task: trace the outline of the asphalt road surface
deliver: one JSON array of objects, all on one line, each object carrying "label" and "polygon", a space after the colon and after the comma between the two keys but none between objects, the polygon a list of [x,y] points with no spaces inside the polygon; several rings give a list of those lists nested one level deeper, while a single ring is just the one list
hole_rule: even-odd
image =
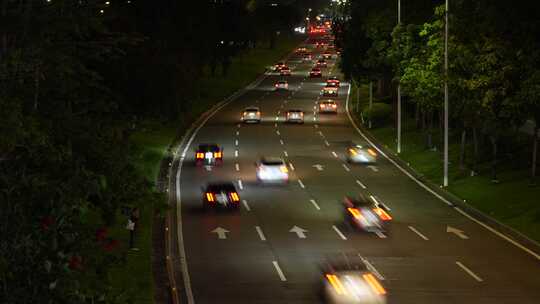
[{"label": "asphalt road surface", "polygon": [[[320,303],[319,290],[321,279],[320,265],[332,256],[363,257],[377,275],[388,292],[388,303],[540,303],[540,268],[539,257],[527,252],[447,205],[407,176],[382,156],[375,166],[351,165],[346,163],[344,153],[348,142],[366,143],[348,119],[345,108],[349,85],[342,82],[338,99],[339,115],[318,115],[314,109],[327,76],[337,74],[334,58],[324,70],[322,80],[306,77],[314,62],[304,63],[298,55],[292,55],[287,62],[292,71],[288,92],[274,92],[273,84],[283,78],[272,72],[257,85],[216,113],[197,133],[181,166],[179,222],[181,221],[186,260],[184,268],[189,274],[186,292],[190,303]],[[383,234],[365,233],[348,229],[344,224],[341,200],[347,194],[352,194],[365,187],[390,209],[394,219],[388,232]],[[242,202],[240,212],[202,212],[202,187],[209,181],[233,181],[239,190]],[[262,156],[279,156],[286,160],[290,168],[290,180],[287,186],[262,186],[256,183],[254,163]],[[216,143],[224,148],[224,165],[211,170],[194,166],[194,150],[198,143]],[[240,114],[246,106],[260,106],[263,119],[262,124],[240,124]],[[304,109],[306,115],[304,125],[291,125],[284,122],[285,111],[290,108]],[[308,45],[317,54],[321,53],[312,46]]]}]

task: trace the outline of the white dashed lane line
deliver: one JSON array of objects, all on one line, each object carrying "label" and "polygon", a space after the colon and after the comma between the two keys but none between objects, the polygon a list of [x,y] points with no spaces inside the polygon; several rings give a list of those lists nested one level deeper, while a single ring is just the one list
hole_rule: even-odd
[{"label": "white dashed lane line", "polygon": [[240,171],[240,168],[238,163],[235,163],[235,167],[236,171]]},{"label": "white dashed lane line", "polygon": [[337,158],[338,156],[339,155],[335,152],[333,151],[331,152],[334,157]]},{"label": "white dashed lane line", "polygon": [[295,171],[295,168],[292,163],[289,163],[289,166],[292,171]]},{"label": "white dashed lane line", "polygon": [[331,145],[330,144],[327,140],[324,140],[324,142],[327,147]]},{"label": "white dashed lane line", "polygon": [[361,181],[357,180],[356,179],[356,183],[364,189],[368,189],[367,188]]},{"label": "white dashed lane line", "polygon": [[301,188],[305,188],[305,186],[301,180],[299,179],[298,178],[298,182]]},{"label": "white dashed lane line", "polygon": [[266,238],[261,228],[259,227],[261,226],[255,226],[255,228],[259,237],[261,240],[262,241],[266,241]]},{"label": "white dashed lane line", "polygon": [[319,206],[315,200],[314,199],[310,199],[310,201],[317,210],[321,210]]},{"label": "white dashed lane line", "polygon": [[471,270],[461,263],[462,262],[456,261],[455,263],[463,270],[477,281],[479,282],[483,282],[483,279],[481,278]]},{"label": "white dashed lane line", "polygon": [[412,226],[409,226],[407,227],[421,238],[425,240],[426,241],[430,240],[428,239],[430,238],[428,238],[423,234],[417,230],[417,229]]},{"label": "white dashed lane line", "polygon": [[338,235],[342,240],[347,240],[347,237],[336,227],[338,226],[333,225],[332,227],[333,229]]},{"label": "white dashed lane line", "polygon": [[342,164],[342,165],[345,170],[345,171],[350,172],[350,168],[345,164]]},{"label": "white dashed lane line", "polygon": [[278,130],[276,130],[276,134],[279,135],[280,135],[280,131]]},{"label": "white dashed lane line", "polygon": [[238,180],[238,186],[240,190],[243,190],[243,185],[242,180]]},{"label": "white dashed lane line", "polygon": [[277,261],[273,261],[272,263],[281,281],[287,281],[287,280],[279,265]]},{"label": "white dashed lane line", "polygon": [[235,150],[235,157],[238,157],[239,153],[239,151],[237,150]]},{"label": "white dashed lane line", "polygon": [[281,138],[280,140],[280,144],[283,145],[284,145],[284,142]]},{"label": "white dashed lane line", "polygon": [[283,152],[286,158],[287,157],[289,156],[287,151],[283,151]]},{"label": "white dashed lane line", "polygon": [[235,146],[238,146],[239,145],[239,141],[237,140],[235,140]]}]

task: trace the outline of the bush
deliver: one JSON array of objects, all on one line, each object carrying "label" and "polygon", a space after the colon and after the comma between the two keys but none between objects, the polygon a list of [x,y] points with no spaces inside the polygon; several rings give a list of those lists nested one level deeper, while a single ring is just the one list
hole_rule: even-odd
[{"label": "bush", "polygon": [[372,104],[372,108],[370,111],[369,105],[366,105],[362,111],[363,118],[367,121],[371,119],[373,126],[382,126],[391,119],[391,115],[392,109],[390,105],[385,103],[376,102]]}]

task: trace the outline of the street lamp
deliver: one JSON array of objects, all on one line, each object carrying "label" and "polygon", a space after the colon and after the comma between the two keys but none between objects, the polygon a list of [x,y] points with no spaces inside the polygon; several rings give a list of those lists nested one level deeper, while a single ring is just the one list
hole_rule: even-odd
[{"label": "street lamp", "polygon": [[449,0],[445,0],[445,38],[444,61],[444,71],[445,75],[444,88],[444,169],[443,186],[446,187],[448,186],[448,133],[449,129],[448,120],[449,109],[448,90],[448,35],[449,27],[448,20],[449,4]]},{"label": "street lamp", "polygon": [[[397,154],[401,153],[401,122],[401,93],[400,80],[398,77],[397,96]],[[398,0],[398,25],[402,24],[401,23],[401,0]]]}]

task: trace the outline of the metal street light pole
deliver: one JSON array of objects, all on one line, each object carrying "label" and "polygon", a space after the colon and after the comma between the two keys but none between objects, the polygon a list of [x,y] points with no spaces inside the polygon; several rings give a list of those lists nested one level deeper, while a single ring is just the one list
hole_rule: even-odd
[{"label": "metal street light pole", "polygon": [[446,0],[445,7],[445,39],[444,62],[445,79],[444,86],[444,171],[443,186],[446,187],[448,186],[448,133],[449,129],[448,120],[449,105],[448,96],[448,35],[449,27],[448,20],[449,4],[449,0]]},{"label": "metal street light pole", "polygon": [[[401,95],[400,80],[398,77],[397,96],[397,153],[401,153],[401,101]],[[398,25],[402,24],[401,23],[401,0],[398,0]]]}]

